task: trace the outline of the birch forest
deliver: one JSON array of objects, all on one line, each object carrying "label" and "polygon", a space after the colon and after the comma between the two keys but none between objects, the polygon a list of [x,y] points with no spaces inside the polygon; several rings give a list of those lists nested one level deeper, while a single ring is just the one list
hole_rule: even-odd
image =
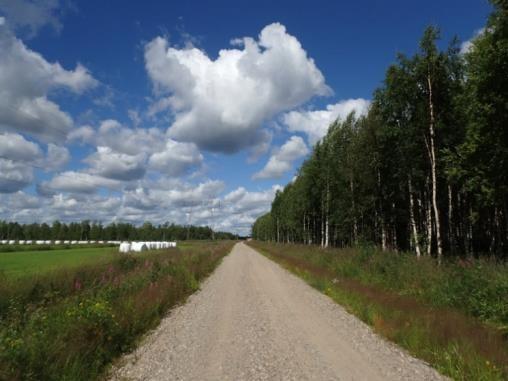
[{"label": "birch forest", "polygon": [[314,146],[313,152],[303,164],[292,182],[276,195],[270,212],[260,217],[253,226],[252,232],[254,239],[339,247],[352,246],[361,242],[373,243],[384,250],[411,251],[417,256],[434,256],[440,261],[447,256],[494,256],[505,259],[508,255],[508,1],[494,0],[492,12],[482,33],[473,40],[467,52],[460,50],[460,42],[455,39],[445,47],[437,27],[428,27],[420,40],[417,53],[412,56],[398,55],[394,64],[388,68],[382,85],[374,92],[369,112],[364,117],[351,114],[344,120],[338,120],[331,125],[326,136]]}]

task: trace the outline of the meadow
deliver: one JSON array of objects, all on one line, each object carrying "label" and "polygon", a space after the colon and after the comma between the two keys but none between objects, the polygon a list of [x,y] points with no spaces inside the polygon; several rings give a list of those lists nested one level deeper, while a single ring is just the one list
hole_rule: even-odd
[{"label": "meadow", "polygon": [[382,252],[368,245],[345,249],[322,249],[314,246],[283,244],[255,241],[250,241],[250,245],[304,279],[312,286],[326,294],[372,327],[378,333],[402,346],[415,356],[424,359],[445,375],[458,380],[508,380],[508,266],[495,260],[450,260],[439,266],[434,258],[423,258],[419,260],[409,253]]},{"label": "meadow", "polygon": [[157,325],[170,308],[181,302],[199,288],[199,284],[220,262],[230,251],[235,241],[195,241],[175,248],[132,254],[118,254],[115,248],[98,248],[12,253],[0,253],[7,256],[0,260],[0,268],[5,268],[0,278],[0,380],[94,380],[103,376],[111,362],[124,353],[133,349],[143,334]]},{"label": "meadow", "polygon": [[74,248],[46,248],[42,250],[32,247],[17,251],[10,251],[0,252],[0,276],[4,276],[10,278],[14,278],[26,276],[34,276],[57,270],[78,268],[84,265],[110,261],[118,255],[118,247],[104,246],[91,247],[89,246]]}]

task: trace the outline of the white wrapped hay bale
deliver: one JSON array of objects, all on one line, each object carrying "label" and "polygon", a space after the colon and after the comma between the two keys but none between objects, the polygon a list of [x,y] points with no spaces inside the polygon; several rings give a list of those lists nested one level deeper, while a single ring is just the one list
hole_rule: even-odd
[{"label": "white wrapped hay bale", "polygon": [[16,243],[16,241],[14,240],[9,240],[8,243],[10,245],[12,245]]},{"label": "white wrapped hay bale", "polygon": [[59,245],[63,242],[60,240],[55,240],[54,243],[55,245]]},{"label": "white wrapped hay bale", "polygon": [[104,244],[104,241],[102,240],[97,241],[98,244]]},{"label": "white wrapped hay bale", "polygon": [[64,240],[63,243],[66,244],[70,244],[70,240]]},{"label": "white wrapped hay bale", "polygon": [[7,244],[8,242],[8,240],[2,240],[1,239],[0,244]]},{"label": "white wrapped hay bale", "polygon": [[79,243],[77,242],[79,241],[73,240],[69,243],[71,243],[71,245],[75,245]]},{"label": "white wrapped hay bale", "polygon": [[29,245],[33,244],[33,241],[31,240],[27,240],[26,239],[25,244]]},{"label": "white wrapped hay bale", "polygon": [[149,249],[147,243],[143,242],[133,242],[131,246],[131,250],[135,252],[143,252],[148,250]]},{"label": "white wrapped hay bale", "polygon": [[51,244],[51,240],[46,240],[45,239],[44,244],[49,245]]},{"label": "white wrapped hay bale", "polygon": [[79,242],[77,243],[81,245],[88,244],[88,241],[80,240],[81,241],[77,241]]},{"label": "white wrapped hay bale", "polygon": [[122,253],[126,253],[130,252],[131,248],[131,244],[128,242],[122,242],[119,247],[119,252]]},{"label": "white wrapped hay bale", "polygon": [[26,241],[24,240],[20,240],[19,239],[18,244],[22,245],[26,244]]}]

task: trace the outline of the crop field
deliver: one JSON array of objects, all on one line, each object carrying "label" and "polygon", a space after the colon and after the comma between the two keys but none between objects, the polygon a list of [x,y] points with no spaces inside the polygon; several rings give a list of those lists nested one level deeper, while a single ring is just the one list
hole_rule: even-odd
[{"label": "crop field", "polygon": [[4,276],[10,278],[39,275],[52,271],[63,269],[75,269],[85,265],[101,263],[109,261],[118,256],[118,247],[80,247],[80,248],[41,250],[16,251],[12,252],[0,252],[0,276]]}]

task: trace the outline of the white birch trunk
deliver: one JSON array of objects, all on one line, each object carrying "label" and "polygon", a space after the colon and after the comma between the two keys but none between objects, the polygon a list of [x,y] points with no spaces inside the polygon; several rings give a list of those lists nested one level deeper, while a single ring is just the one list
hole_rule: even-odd
[{"label": "white birch trunk", "polygon": [[431,164],[432,192],[432,201],[434,216],[436,236],[437,252],[438,263],[440,264],[442,259],[442,250],[441,231],[440,220],[437,197],[437,176],[436,159],[435,136],[435,121],[434,108],[432,96],[432,83],[430,73],[430,69],[427,76],[429,95],[430,124],[429,125]]},{"label": "white birch trunk", "polygon": [[417,228],[415,220],[414,211],[414,202],[412,186],[411,177],[409,177],[408,182],[409,195],[410,207],[410,220],[412,229],[414,246],[415,248],[417,258],[420,258],[421,254]]},{"label": "white birch trunk", "polygon": [[431,256],[432,244],[432,232],[433,228],[432,223],[432,216],[431,205],[430,200],[427,201],[426,212],[426,220],[427,240],[427,245],[426,250],[427,256]]}]

